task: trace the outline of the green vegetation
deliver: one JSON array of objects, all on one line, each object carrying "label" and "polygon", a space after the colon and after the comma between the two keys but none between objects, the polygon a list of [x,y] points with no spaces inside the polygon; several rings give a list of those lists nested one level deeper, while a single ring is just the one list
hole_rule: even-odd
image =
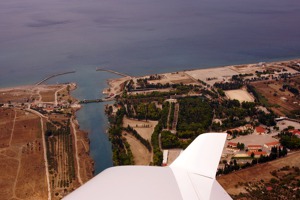
[{"label": "green vegetation", "polygon": [[239,89],[244,85],[240,82],[236,81],[232,82],[230,82],[220,83],[216,82],[214,85],[214,87],[219,88],[223,90],[230,90]]},{"label": "green vegetation", "polygon": [[161,111],[161,120],[163,128],[167,128],[167,123],[169,111],[169,102],[164,102],[163,107],[163,109]]},{"label": "green vegetation", "polygon": [[162,147],[163,149],[178,148],[180,147],[180,143],[178,138],[173,134],[169,131],[162,131],[161,134],[161,141]]},{"label": "green vegetation", "polygon": [[169,127],[170,125],[169,129],[170,127],[171,129],[172,125],[174,118],[175,107],[175,103],[171,103],[171,107],[169,121]]},{"label": "green vegetation", "polygon": [[270,107],[270,105],[267,99],[262,95],[258,92],[256,90],[253,85],[248,84],[247,87],[248,92],[252,93],[257,101],[262,105],[266,107]]},{"label": "green vegetation", "polygon": [[160,151],[159,140],[159,135],[162,129],[162,124],[161,119],[156,126],[153,133],[151,137],[151,142],[153,149],[153,165],[161,166],[160,165],[162,164],[163,156],[161,149]]},{"label": "green vegetation", "polygon": [[300,149],[300,138],[299,138],[291,133],[287,130],[283,130],[278,136],[280,137],[280,143],[287,148],[292,149]]},{"label": "green vegetation", "polygon": [[111,119],[112,123],[109,129],[109,137],[112,144],[113,156],[113,163],[115,166],[118,165],[130,165],[134,164],[133,156],[131,150],[130,151],[130,146],[124,137],[122,137],[122,128],[123,118],[125,114],[125,108],[123,107],[117,111],[116,116],[115,116]]},{"label": "green vegetation", "polygon": [[136,118],[139,120],[145,119],[146,120],[150,119],[151,120],[159,120],[161,116],[160,115],[160,109],[156,107],[156,104],[154,103],[141,103],[135,106],[136,105],[134,105],[136,112]]},{"label": "green vegetation", "polygon": [[180,107],[179,113],[177,129],[179,135],[183,135],[185,134],[181,132],[184,132],[190,134],[193,132],[193,137],[195,137],[203,133],[208,130],[209,126],[211,125],[212,117],[212,109],[208,102],[203,98],[195,97],[197,98],[191,97],[187,97],[189,98],[185,98],[179,99],[179,109]]}]

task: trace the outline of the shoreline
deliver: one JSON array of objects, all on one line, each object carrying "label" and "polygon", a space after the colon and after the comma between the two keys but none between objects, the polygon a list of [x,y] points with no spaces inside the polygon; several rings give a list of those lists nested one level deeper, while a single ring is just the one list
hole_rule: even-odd
[{"label": "shoreline", "polygon": [[[80,129],[80,125],[77,119],[76,113],[83,107],[79,104],[77,103],[80,101],[70,94],[69,94],[72,99],[76,100],[76,104],[72,104],[77,106],[71,106],[73,114],[72,113],[71,119],[72,127],[75,128],[76,134],[78,134],[77,137],[81,138],[81,141],[83,145],[81,149],[77,151],[81,153],[76,154],[78,155],[80,159],[82,159],[86,160],[86,166],[84,169],[85,178],[80,177],[83,179],[82,182],[83,183],[84,183],[91,179],[93,176],[95,170],[94,167],[94,161],[90,155],[90,141],[88,137],[88,135],[89,133],[85,131]],[[77,90],[77,85],[75,82],[75,87],[69,91]]]},{"label": "shoreline", "polygon": [[[204,72],[209,73],[219,73],[220,75],[219,71],[223,71],[226,70],[231,71],[230,75],[235,74],[247,73],[256,71],[254,70],[256,69],[261,69],[266,66],[264,65],[272,66],[270,65],[286,64],[290,63],[295,62],[299,64],[300,62],[300,58],[294,58],[294,59],[265,62],[250,63],[244,64],[240,64],[221,66],[217,66],[205,68],[198,68],[172,72],[160,73],[155,74],[155,75],[166,76],[174,74],[182,73],[188,76],[193,79],[194,78],[190,75],[196,72],[200,73]],[[124,77],[112,79],[107,79],[107,83],[109,87],[104,89],[102,92],[104,94],[114,93],[115,94],[120,93],[122,92],[121,87],[126,81],[131,80],[135,80],[141,78],[146,78],[154,74],[147,74],[149,75]],[[176,80],[176,78],[174,78],[168,81]],[[207,82],[206,81],[208,80],[199,80]],[[193,80],[196,81],[196,79]],[[160,81],[155,81],[158,82]]]}]

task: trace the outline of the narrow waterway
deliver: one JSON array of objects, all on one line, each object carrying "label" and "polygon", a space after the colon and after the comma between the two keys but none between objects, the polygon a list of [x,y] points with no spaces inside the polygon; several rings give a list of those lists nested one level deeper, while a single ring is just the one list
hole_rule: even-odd
[{"label": "narrow waterway", "polygon": [[[82,130],[87,131],[90,141],[90,155],[95,163],[95,175],[99,173],[105,169],[112,166],[112,157],[111,144],[108,139],[108,136],[106,132],[108,125],[107,117],[104,112],[105,104],[110,102],[104,102],[102,103],[83,104],[80,110],[76,112],[76,116]],[[107,80],[111,78],[118,78],[119,76],[106,72],[100,71],[99,72],[95,71],[94,67],[88,67],[84,69],[86,70],[78,69],[75,74],[71,74],[55,77],[47,82],[53,84],[58,83],[73,82],[77,83],[77,90],[72,91],[72,95],[79,100],[86,99],[92,99],[104,97],[102,93],[103,89],[107,87]]]}]

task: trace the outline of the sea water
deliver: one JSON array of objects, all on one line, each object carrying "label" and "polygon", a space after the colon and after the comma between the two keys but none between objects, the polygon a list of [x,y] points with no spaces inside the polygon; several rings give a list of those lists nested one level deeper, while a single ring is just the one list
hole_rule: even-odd
[{"label": "sea water", "polygon": [[[76,69],[76,73],[51,79],[49,83],[77,81],[78,89],[72,93],[78,99],[101,97],[101,92],[106,86],[106,79],[118,77],[107,73],[95,71],[96,67],[102,67],[134,75],[141,75],[175,71],[196,68],[203,68],[235,64],[290,59],[300,56],[300,0],[155,0],[25,0],[0,0],[0,87],[13,86],[34,83],[49,75]],[[104,112],[104,104],[94,104],[86,105],[76,114],[82,128],[88,131],[91,142],[91,155],[95,161],[96,174],[112,165],[110,145],[106,134],[107,122]]]}]

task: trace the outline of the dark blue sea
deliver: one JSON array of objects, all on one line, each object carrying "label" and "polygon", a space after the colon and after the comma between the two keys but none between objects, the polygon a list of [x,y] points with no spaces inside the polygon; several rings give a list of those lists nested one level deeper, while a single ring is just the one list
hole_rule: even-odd
[{"label": "dark blue sea", "polygon": [[[78,89],[73,93],[78,99],[101,97],[101,91],[106,85],[106,79],[118,77],[117,76],[102,72],[95,72],[96,67],[103,67],[134,75],[141,75],[197,68],[204,68],[244,63],[263,62],[296,58],[300,57],[300,0],[162,0],[30,0],[0,0],[0,87],[12,86],[35,83],[50,74],[72,70],[77,70],[75,74],[58,77],[49,81],[50,83],[74,81],[78,83]],[[77,114],[82,128],[90,132],[91,146],[91,155],[95,161],[96,174],[112,165],[110,145],[105,132],[107,125],[107,121],[103,111],[104,104],[91,104],[85,106]]]}]

